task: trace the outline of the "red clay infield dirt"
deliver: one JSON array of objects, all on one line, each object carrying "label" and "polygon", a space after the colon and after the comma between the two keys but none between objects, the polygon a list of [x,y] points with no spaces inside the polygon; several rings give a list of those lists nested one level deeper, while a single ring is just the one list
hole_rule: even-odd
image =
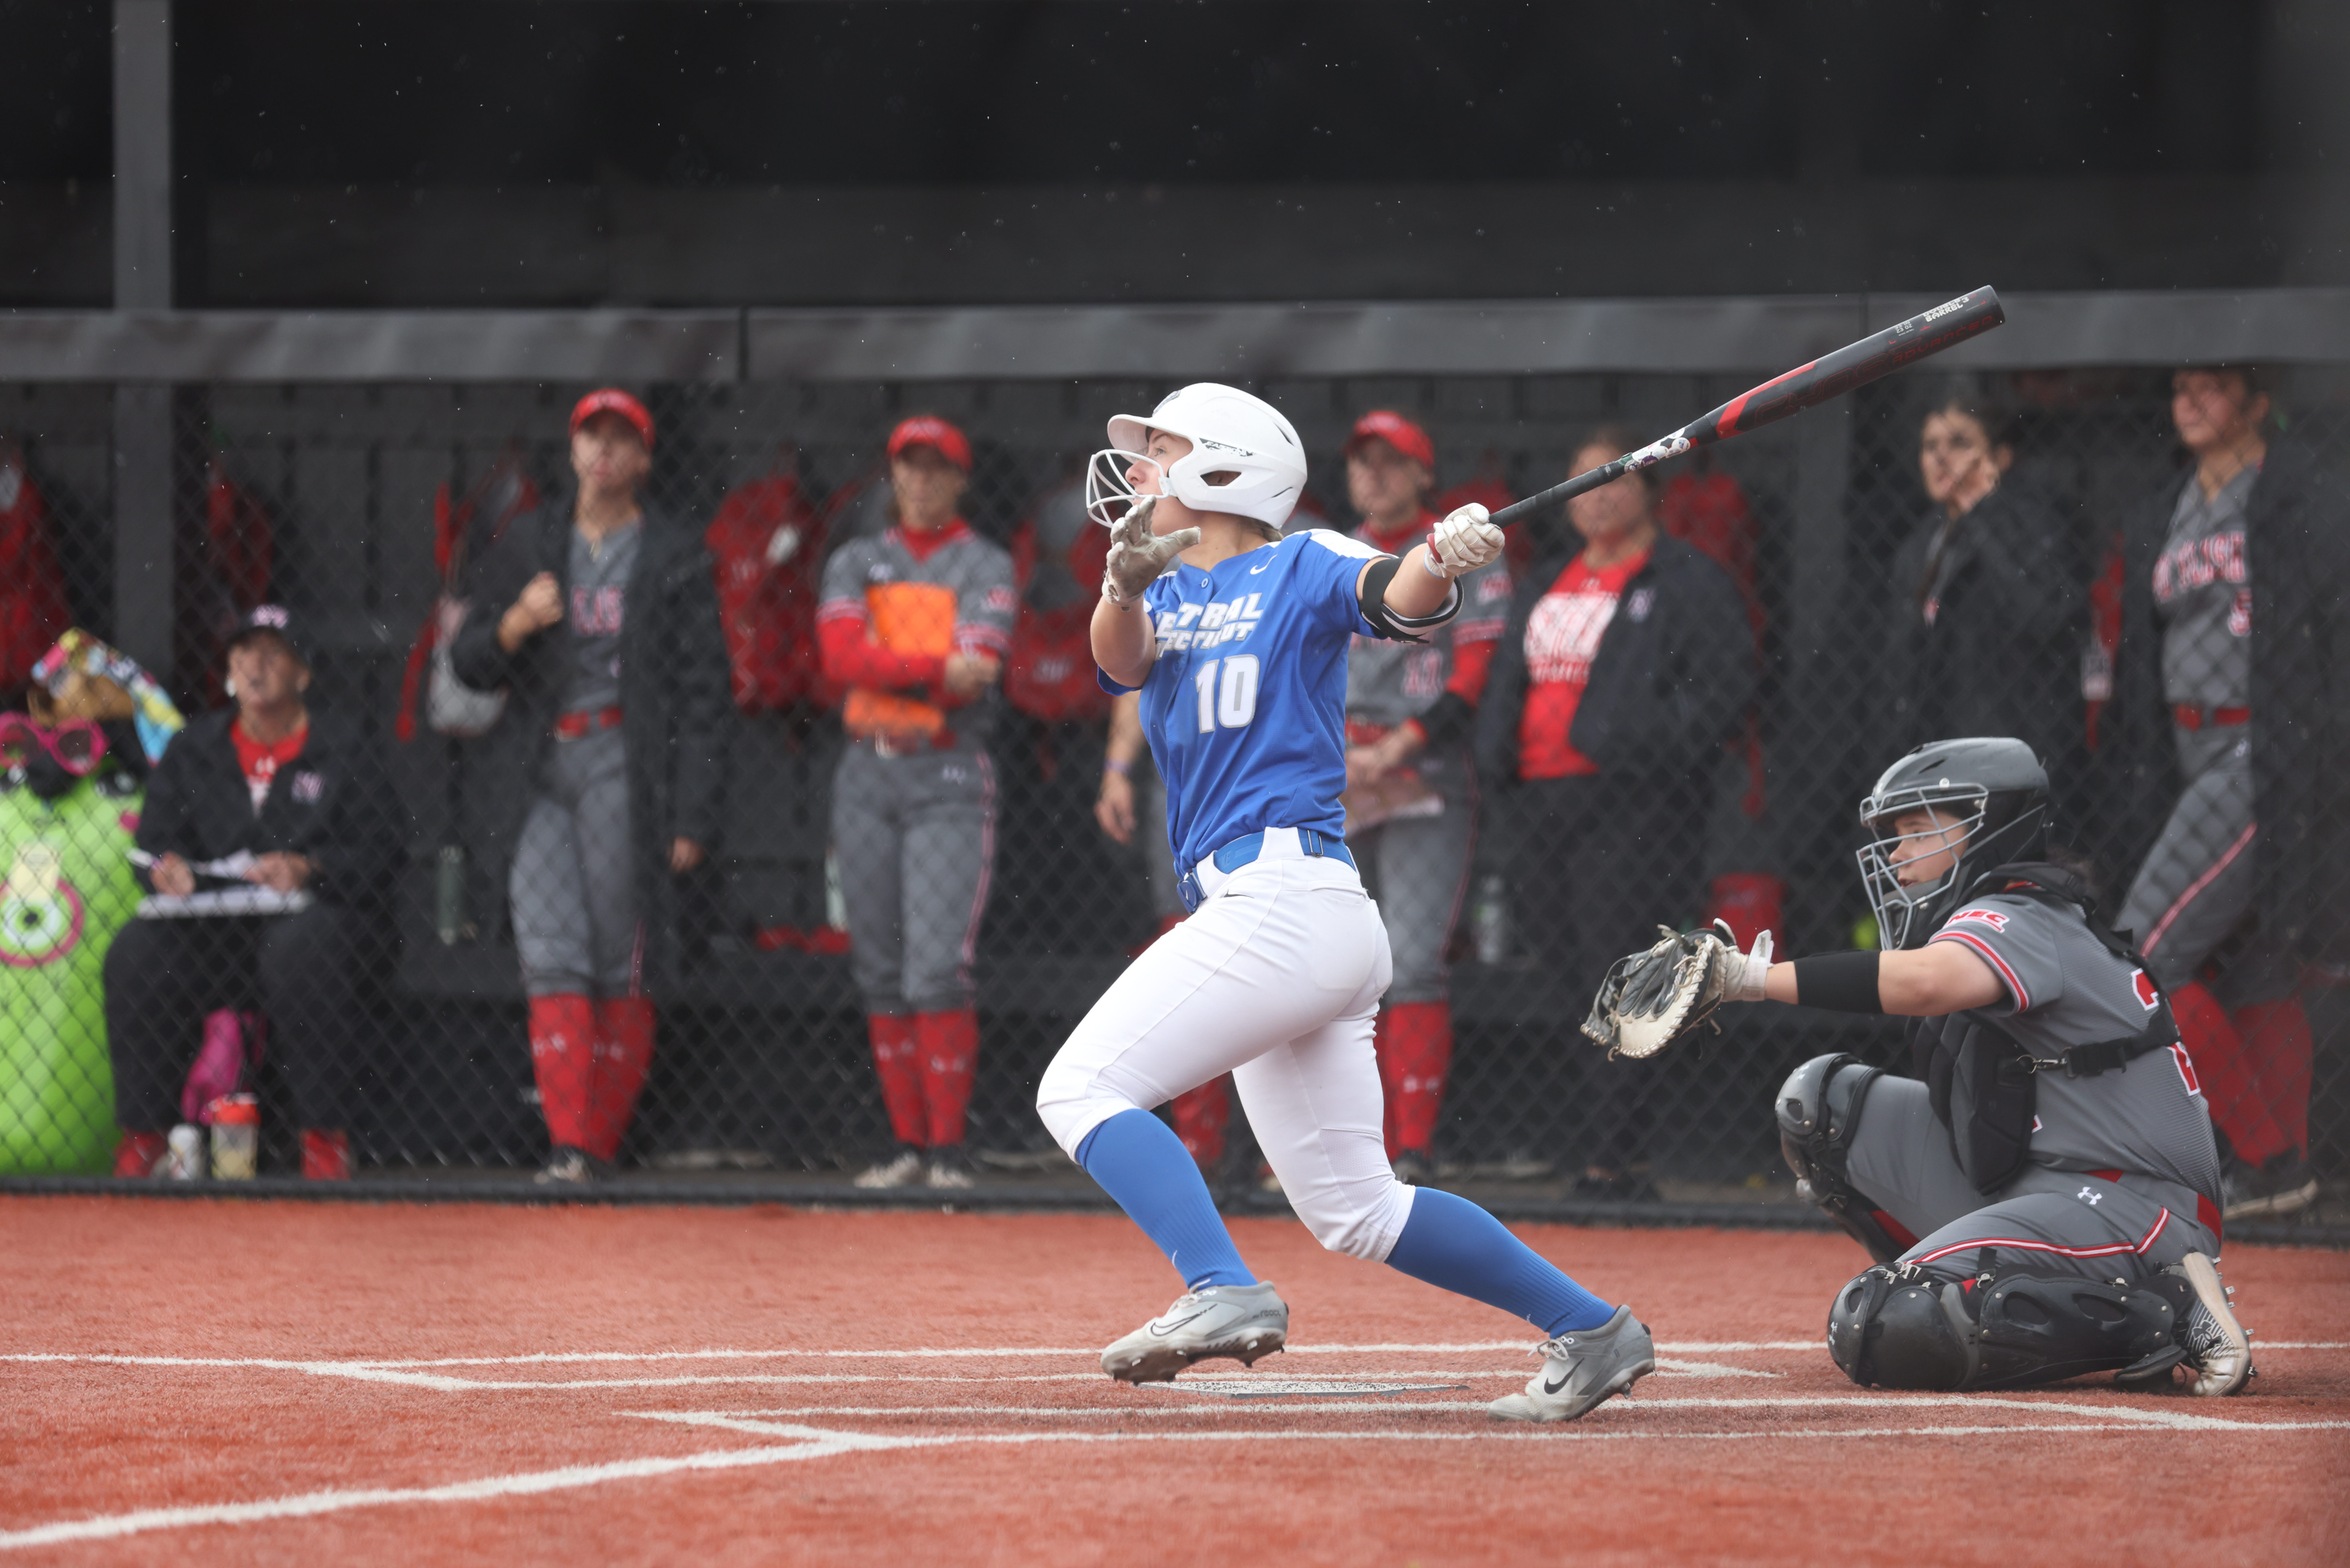
[{"label": "red clay infield dirt", "polygon": [[1525,1326],[1372,1265],[1324,1254],[1290,1221],[1238,1221],[1242,1249],[1293,1305],[1293,1349],[1248,1371],[1214,1362],[1170,1386],[1127,1390],[1098,1374],[1097,1347],[1164,1307],[1177,1283],[1151,1246],[1116,1217],[14,1198],[1,1201],[0,1555],[29,1562],[962,1563],[1807,1563],[1899,1558],[1940,1563],[2337,1564],[2350,1560],[2350,1254],[2240,1247],[2225,1260],[2262,1371],[2248,1396],[2222,1401],[2120,1396],[2093,1384],[2012,1396],[1899,1396],[1854,1389],[1817,1346],[1826,1300],[1859,1264],[1850,1242],[1819,1234],[1527,1227],[1521,1233],[1605,1296],[1631,1301],[1659,1338],[1660,1373],[1577,1425],[1539,1430],[1491,1423],[1481,1407],[1532,1372]]}]

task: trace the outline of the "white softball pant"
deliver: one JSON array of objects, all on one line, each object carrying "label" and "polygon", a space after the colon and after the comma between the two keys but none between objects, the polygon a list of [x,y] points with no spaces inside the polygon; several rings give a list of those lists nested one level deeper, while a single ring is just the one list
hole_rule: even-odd
[{"label": "white softball pant", "polygon": [[1384,1151],[1382,1091],[1372,1042],[1377,1006],[1392,977],[1389,945],[1381,919],[1352,867],[1335,859],[1302,857],[1294,830],[1273,829],[1264,856],[1228,876],[1203,869],[1207,900],[1134,962],[1092,1008],[1043,1074],[1038,1097],[1039,1116],[1071,1156],[1095,1126],[1129,1109],[1152,1109],[1229,1071],[1255,1134],[1295,1211],[1324,1247],[1384,1262],[1409,1216],[1413,1189],[1396,1181]]}]

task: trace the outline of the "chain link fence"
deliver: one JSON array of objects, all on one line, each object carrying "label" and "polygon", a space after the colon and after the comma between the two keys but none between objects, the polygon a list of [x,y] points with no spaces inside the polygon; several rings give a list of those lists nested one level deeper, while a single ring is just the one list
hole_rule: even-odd
[{"label": "chain link fence", "polygon": [[[623,589],[639,643],[591,592],[564,607],[579,636],[551,663],[487,637],[570,514],[572,386],[215,385],[175,393],[172,701],[190,723],[165,751],[86,689],[12,734],[0,818],[8,897],[0,930],[0,1170],[19,1177],[169,1166],[172,1127],[257,1115],[260,1171],[520,1179],[549,1161],[550,1130],[637,1181],[756,1181],[782,1194],[851,1177],[1082,1192],[1031,1108],[1042,1065],[1119,968],[1178,912],[1146,757],[1130,771],[1083,641],[1102,545],[1075,487],[1110,413],[1149,408],[1167,387],[1140,381],[642,387],[657,430],[632,576],[591,552],[563,558],[573,581]],[[1601,967],[1654,929],[1717,917],[1797,954],[1873,941],[1852,809],[1882,765],[1943,731],[2019,733],[2047,759],[2064,847],[2085,859],[2176,995],[2245,1212],[2333,1213],[2350,1177],[2350,976],[2334,910],[2350,897],[2335,821],[2293,818],[2285,867],[2257,849],[2254,802],[2300,812],[2338,756],[2342,614],[2339,582],[2275,582],[2244,544],[2246,511],[2289,504],[2350,530],[2329,475],[2350,461],[2350,375],[2306,366],[2269,381],[2268,463],[2214,497],[2191,475],[2168,373],[2086,370],[1898,380],[1622,486],[1663,537],[1614,634],[1646,618],[1643,589],[1705,608],[1669,692],[1626,697],[1619,722],[1673,732],[1637,769],[1588,771],[1567,737],[1575,644],[1553,612],[1582,538],[1562,515],[1520,529],[1484,637],[1513,682],[1486,693],[1453,662],[1408,676],[1482,700],[1470,730],[1353,798],[1360,854],[1414,994],[1393,994],[1382,1036],[1397,1153],[1501,1205],[1792,1203],[1768,1099],[1794,1064],[1829,1049],[1894,1062],[1896,1026],[1793,1009],[1734,1009],[1721,1036],[1648,1066],[1604,1062],[1576,1032]],[[1304,524],[1355,527],[1344,448],[1359,414],[1396,409],[1434,437],[1434,499],[1520,495],[1566,474],[1588,432],[1613,423],[1643,441],[1742,389],[1729,374],[1265,382],[1315,454]],[[0,676],[21,711],[33,661],[68,624],[115,638],[109,389],[0,385]],[[953,557],[894,544],[885,438],[913,413],[951,420],[972,446]],[[282,605],[305,658],[307,744],[269,748],[212,717],[266,698],[266,671],[231,697],[227,648],[241,616]],[[1260,1191],[1244,1122],[1213,1086],[1170,1112],[1235,1202]],[[308,836],[304,872],[273,893],[232,862],[258,812]],[[841,620],[898,672],[847,680],[822,650]],[[134,847],[196,865],[190,896],[158,898]],[[503,708],[467,697],[458,669],[518,671]],[[2331,725],[2267,726],[2264,702],[2278,692]],[[972,695],[941,673],[968,654],[992,677]],[[86,710],[105,750],[60,738]],[[960,1137],[960,1160],[899,1156]]]}]

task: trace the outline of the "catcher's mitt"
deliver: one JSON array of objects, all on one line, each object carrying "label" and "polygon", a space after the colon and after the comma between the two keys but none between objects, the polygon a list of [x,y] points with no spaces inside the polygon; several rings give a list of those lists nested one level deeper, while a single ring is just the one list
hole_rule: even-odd
[{"label": "catcher's mitt", "polygon": [[1712,929],[1681,933],[1660,926],[1660,940],[1647,950],[1624,957],[1610,968],[1581,1029],[1613,1057],[1647,1058],[1707,1021],[1724,1001],[1762,1000],[1762,978],[1770,963],[1772,936],[1767,930],[1758,934],[1751,953],[1741,954],[1728,927],[1718,920]]}]

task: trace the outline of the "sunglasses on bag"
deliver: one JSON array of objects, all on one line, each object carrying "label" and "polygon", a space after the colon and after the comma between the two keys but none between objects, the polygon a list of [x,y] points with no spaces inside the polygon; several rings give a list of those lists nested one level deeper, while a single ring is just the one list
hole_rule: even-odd
[{"label": "sunglasses on bag", "polygon": [[70,775],[84,778],[94,771],[107,754],[107,742],[101,726],[86,718],[69,719],[52,729],[42,727],[22,713],[0,714],[0,768],[16,769],[30,766],[36,745]]}]

